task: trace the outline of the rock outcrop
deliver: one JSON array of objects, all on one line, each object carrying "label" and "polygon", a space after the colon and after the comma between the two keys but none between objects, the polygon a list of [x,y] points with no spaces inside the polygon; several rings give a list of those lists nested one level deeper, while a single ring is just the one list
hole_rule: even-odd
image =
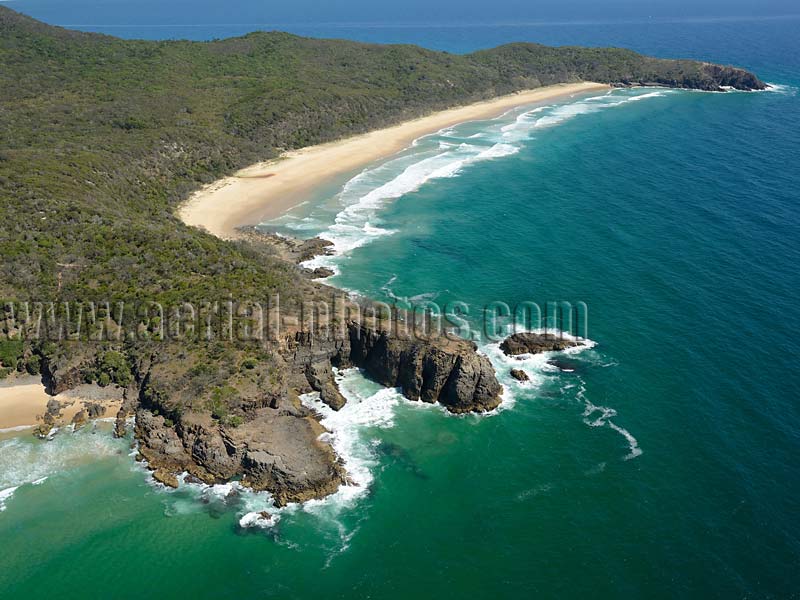
[{"label": "rock outcrop", "polygon": [[372,378],[383,385],[390,387],[398,387],[407,398],[431,403],[439,402],[452,413],[483,412],[493,410],[501,403],[500,394],[502,390],[489,360],[476,352],[477,348],[474,343],[443,338],[433,341],[399,339],[384,332],[351,323],[348,329],[350,346],[348,356],[338,356],[339,361],[360,367]]},{"label": "rock outcrop", "polygon": [[340,340],[321,339],[306,333],[298,333],[287,340],[287,359],[294,369],[304,372],[312,389],[320,391],[321,399],[337,411],[345,404],[328,372],[329,365],[341,368],[356,367],[363,369],[367,376],[386,387],[398,387],[408,399],[441,404],[453,413],[484,412],[492,410],[500,404],[501,387],[487,358],[478,354],[476,346],[470,342],[444,338],[428,341],[420,339],[401,339],[386,332],[352,322],[347,325],[345,338]]},{"label": "rock outcrop", "polygon": [[512,369],[509,374],[515,379],[521,382],[526,382],[530,380],[529,376],[525,371],[518,369]]},{"label": "rock outcrop", "polygon": [[136,433],[139,440],[141,458],[147,462],[157,481],[169,486],[177,485],[176,474],[187,472],[193,479],[210,484],[225,482],[240,476],[244,484],[256,490],[270,490],[279,506],[325,496],[335,492],[345,480],[345,474],[331,447],[318,439],[326,431],[310,414],[300,417],[279,414],[271,409],[262,409],[255,419],[234,429],[221,426],[209,417],[197,414],[184,418],[179,424],[171,425],[163,416],[154,416],[149,410],[141,409],[136,414]]},{"label": "rock outcrop", "polygon": [[309,364],[306,370],[306,376],[312,389],[320,393],[320,399],[334,410],[339,410],[344,407],[346,400],[342,395],[337,386],[334,380],[330,360],[325,360]]},{"label": "rock outcrop", "polygon": [[721,92],[730,89],[734,89],[742,91],[753,91],[766,89],[767,85],[751,72],[735,67],[725,66],[709,63],[701,63],[698,69],[689,69],[684,72],[675,72],[658,75],[654,74],[649,77],[636,79],[630,78],[624,78],[611,84],[617,87],[628,87],[639,86],[679,88]]},{"label": "rock outcrop", "polygon": [[515,356],[526,354],[538,354],[543,352],[558,351],[562,351],[574,347],[581,346],[580,342],[569,339],[565,339],[553,334],[542,334],[525,332],[511,335],[502,342],[500,348],[506,355]]},{"label": "rock outcrop", "polygon": [[[140,444],[140,454],[162,483],[172,486],[174,476],[186,471],[194,479],[208,483],[219,483],[238,478],[253,489],[271,491],[278,505],[331,495],[346,480],[345,465],[341,464],[330,445],[320,439],[326,432],[312,412],[297,401],[297,395],[314,389],[333,410],[341,410],[347,401],[336,386],[332,367],[358,367],[382,385],[399,388],[408,399],[440,403],[452,413],[486,412],[499,406],[501,387],[487,358],[478,354],[473,343],[445,338],[431,341],[393,337],[386,332],[351,322],[344,329],[345,335],[330,339],[304,332],[289,334],[271,356],[273,376],[262,377],[257,366],[248,361],[234,377],[238,393],[231,393],[224,406],[198,404],[193,387],[185,388],[187,376],[175,371],[175,358],[169,355],[144,361],[134,370],[140,384],[139,407],[136,413],[136,436]],[[117,424],[124,429],[124,418],[130,408],[125,405]],[[191,358],[184,355],[183,362],[191,362]],[[186,410],[187,403],[195,408]]]},{"label": "rock outcrop", "polygon": [[703,69],[708,76],[719,89],[730,88],[744,91],[763,90],[768,86],[752,73],[743,69],[729,66],[725,66],[709,63],[704,63]]}]

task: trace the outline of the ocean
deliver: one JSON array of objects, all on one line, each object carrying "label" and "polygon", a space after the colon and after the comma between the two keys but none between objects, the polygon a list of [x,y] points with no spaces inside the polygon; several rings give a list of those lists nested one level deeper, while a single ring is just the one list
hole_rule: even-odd
[{"label": "ocean", "polygon": [[[45,443],[11,432],[0,435],[0,590],[2,598],[59,597],[337,598],[536,597],[796,597],[800,588],[800,433],[797,290],[800,286],[800,18],[460,26],[296,25],[291,30],[306,35],[410,43],[458,53],[518,40],[555,44],[623,46],[658,56],[699,58],[747,67],[775,86],[769,92],[724,94],[648,89],[593,93],[509,112],[498,119],[462,124],[421,139],[401,154],[339,179],[266,228],[301,237],[320,235],[334,241],[337,255],[318,260],[338,272],[330,283],[383,301],[465,302],[476,324],[489,302],[586,302],[591,348],[563,356],[561,371],[542,358],[524,361],[533,381],[520,385],[507,375],[511,365],[490,342],[479,343],[494,363],[506,390],[503,408],[490,416],[451,417],[436,407],[411,403],[349,371],[338,375],[349,406],[334,414],[311,396],[303,401],[320,409],[356,483],[330,499],[282,510],[271,529],[248,528],[247,514],[268,508],[268,498],[229,486],[160,490],[133,461],[128,440],[112,440],[107,423]],[[249,26],[94,23],[83,28],[129,37],[207,39],[246,32]],[[14,7],[57,24],[86,25],[88,16],[31,0]]]}]

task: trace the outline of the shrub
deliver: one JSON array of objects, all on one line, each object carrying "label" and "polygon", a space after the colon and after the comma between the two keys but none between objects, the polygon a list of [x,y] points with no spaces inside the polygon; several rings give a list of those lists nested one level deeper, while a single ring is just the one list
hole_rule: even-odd
[{"label": "shrub", "polygon": [[97,367],[102,379],[105,374],[107,382],[112,382],[122,387],[126,387],[133,381],[133,376],[129,365],[126,358],[122,353],[114,351],[108,351],[103,354],[98,361]]},{"label": "shrub", "polygon": [[234,428],[238,427],[244,423],[244,419],[240,416],[236,415],[230,415],[220,420],[223,425],[229,427]]},{"label": "shrub", "polygon": [[38,375],[41,371],[41,360],[39,356],[35,355],[30,355],[25,362],[25,368],[27,372],[31,375]]},{"label": "shrub", "polygon": [[212,418],[222,421],[229,415],[229,402],[237,397],[238,393],[236,389],[227,385],[225,386],[216,388],[212,391],[209,403],[209,409],[211,410]]},{"label": "shrub", "polygon": [[20,359],[23,353],[23,344],[21,341],[9,340],[0,341],[0,364],[5,367],[16,368],[18,360]]}]

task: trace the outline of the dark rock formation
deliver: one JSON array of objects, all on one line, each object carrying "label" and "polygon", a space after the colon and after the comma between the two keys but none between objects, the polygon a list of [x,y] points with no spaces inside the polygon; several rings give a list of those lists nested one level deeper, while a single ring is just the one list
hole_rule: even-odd
[{"label": "dark rock formation", "polygon": [[[307,261],[317,256],[333,254],[333,243],[318,237],[302,240],[279,235],[263,231],[256,227],[249,226],[238,229],[241,237],[259,245],[267,245],[273,253],[286,262],[297,264]],[[330,275],[334,274],[327,269]]]},{"label": "dark rock formation", "polygon": [[577,371],[579,368],[579,363],[572,361],[564,360],[559,358],[555,358],[547,361],[548,364],[557,368],[563,372],[571,373]]},{"label": "dark rock formation", "polygon": [[92,420],[100,418],[104,416],[106,412],[106,406],[98,402],[84,402],[84,409],[87,415],[88,419]]},{"label": "dark rock formation", "polygon": [[229,429],[220,426],[209,418],[193,414],[178,425],[170,428],[163,417],[154,415],[148,410],[137,411],[136,431],[140,444],[140,457],[146,460],[156,479],[166,485],[171,485],[173,478],[164,475],[187,472],[195,479],[209,484],[224,482],[241,475],[243,483],[256,490],[267,490],[272,492],[278,505],[326,496],[334,492],[344,480],[344,472],[329,445],[320,442],[318,438],[325,430],[310,416],[300,417],[276,414],[273,410],[263,409],[257,418],[237,428]]},{"label": "dark rock formation", "polygon": [[735,89],[744,91],[763,90],[768,86],[752,73],[739,68],[708,63],[704,63],[703,68],[705,72],[718,88],[730,87]]},{"label": "dark rock formation", "polygon": [[72,421],[72,425],[74,425],[76,430],[81,427],[87,423],[89,418],[85,409],[82,409],[74,415]]},{"label": "dark rock formation", "polygon": [[[280,376],[272,379],[259,378],[256,367],[244,370],[262,384],[251,385],[237,373],[238,393],[226,406],[227,416],[212,417],[211,409],[186,411],[183,399],[197,407],[196,393],[188,394],[185,377],[175,372],[175,360],[162,348],[163,357],[143,361],[135,370],[140,385],[139,408],[136,413],[136,436],[140,443],[140,454],[152,470],[160,473],[158,480],[169,486],[173,480],[163,474],[187,472],[195,479],[208,483],[221,483],[237,477],[253,489],[271,491],[279,505],[332,494],[345,480],[345,471],[329,444],[319,439],[326,431],[310,411],[297,401],[297,394],[316,389],[323,401],[337,411],[346,403],[336,385],[331,368],[358,366],[382,385],[399,387],[408,399],[442,403],[451,413],[484,412],[498,407],[501,388],[487,358],[477,354],[475,344],[458,340],[403,340],[366,326],[350,323],[344,328],[345,338],[332,339],[303,332],[290,333],[271,357]],[[116,425],[123,429],[127,408],[123,406]]]},{"label": "dark rock formation", "polygon": [[509,374],[515,379],[521,382],[526,382],[530,380],[530,379],[526,372],[522,370],[518,369],[512,369]]},{"label": "dark rock formation", "polygon": [[500,348],[506,355],[513,356],[525,354],[538,354],[543,352],[556,351],[562,351],[568,348],[580,346],[581,344],[575,340],[563,339],[553,334],[545,334],[529,333],[518,333],[508,337],[501,344]]},{"label": "dark rock formation", "polygon": [[88,364],[94,361],[94,353],[81,352],[76,349],[74,353],[69,355],[65,352],[54,356],[45,357],[41,364],[42,384],[43,382],[47,394],[54,396],[75,388],[84,383],[84,372]]},{"label": "dark rock formation", "polygon": [[315,279],[321,279],[330,277],[334,275],[334,271],[328,268],[324,267],[319,267],[313,270],[312,274]]},{"label": "dark rock formation", "polygon": [[334,380],[330,360],[311,363],[306,370],[306,376],[312,389],[320,393],[320,399],[334,410],[339,410],[345,405],[346,400],[340,392]]},{"label": "dark rock formation", "polygon": [[708,63],[700,63],[698,69],[690,69],[683,73],[675,72],[636,79],[626,78],[612,83],[615,87],[623,87],[642,86],[680,88],[722,92],[729,88],[744,91],[764,90],[768,86],[752,73],[739,68]]},{"label": "dark rock formation", "polygon": [[407,398],[431,403],[438,402],[454,413],[483,412],[496,408],[500,403],[501,387],[487,358],[477,354],[475,345],[467,341],[443,339],[432,341],[399,339],[367,327],[351,324],[349,328],[350,353],[345,357],[340,356],[339,360],[362,368],[372,378],[383,385],[391,387],[399,387]]}]

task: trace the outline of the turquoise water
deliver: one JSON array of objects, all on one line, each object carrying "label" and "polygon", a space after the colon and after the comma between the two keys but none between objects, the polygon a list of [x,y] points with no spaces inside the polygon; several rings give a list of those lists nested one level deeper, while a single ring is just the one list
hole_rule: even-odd
[{"label": "turquoise water", "polygon": [[[0,593],[4,597],[235,597],[499,597],[791,597],[797,594],[800,551],[800,422],[796,296],[800,283],[800,149],[800,57],[798,21],[653,26],[562,27],[547,35],[620,44],[666,55],[695,55],[749,66],[780,87],[773,92],[721,94],[645,90],[592,94],[442,131],[389,161],[342,179],[270,227],[302,235],[328,234],[338,245],[336,285],[380,298],[462,300],[474,311],[491,301],[586,301],[593,348],[567,357],[575,372],[559,374],[540,360],[525,364],[535,380],[525,387],[510,382],[506,364],[487,346],[506,386],[506,409],[491,417],[449,417],[436,408],[411,404],[351,373],[342,374],[342,386],[352,403],[338,415],[325,413],[337,446],[362,487],[342,491],[332,500],[283,511],[272,529],[241,528],[238,521],[269,500],[243,491],[225,500],[226,489],[185,488],[170,494],[153,486],[129,456],[128,440],[114,441],[106,430],[59,436],[49,445],[21,436],[0,441],[0,490],[19,487],[2,500],[0,518]],[[509,30],[476,28],[469,37],[473,45],[492,44]],[[393,31],[411,41],[446,40],[450,32]]]}]

